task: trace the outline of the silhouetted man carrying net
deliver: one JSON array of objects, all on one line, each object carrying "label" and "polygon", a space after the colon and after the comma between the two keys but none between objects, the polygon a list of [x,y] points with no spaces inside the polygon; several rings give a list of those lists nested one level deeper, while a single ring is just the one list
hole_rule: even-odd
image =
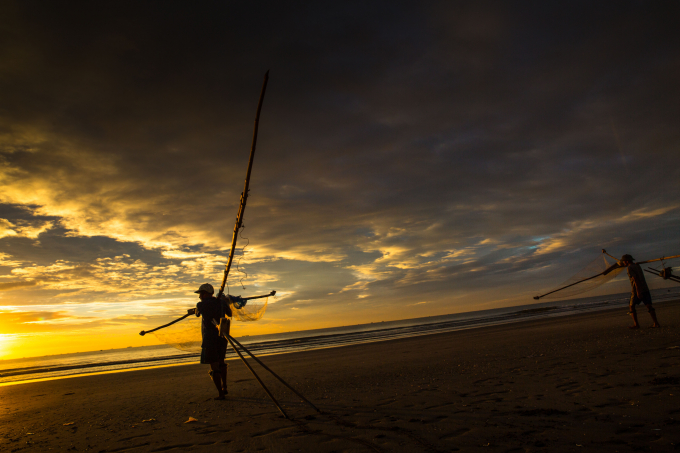
[{"label": "silhouetted man carrying net", "polygon": [[638,329],[639,325],[636,310],[636,305],[643,303],[647,308],[653,321],[652,328],[660,327],[656,315],[652,302],[651,295],[645,279],[643,271],[639,264],[635,263],[633,257],[628,254],[624,254],[619,263],[622,267],[627,267],[627,271],[631,284],[632,290],[629,308],[629,314],[633,317],[634,324],[630,329]]},{"label": "silhouetted man carrying net", "polygon": [[206,282],[196,292],[201,300],[197,304],[196,308],[188,310],[189,314],[194,314],[202,317],[201,331],[202,337],[200,364],[210,364],[210,374],[219,394],[215,399],[224,400],[227,392],[227,365],[224,361],[228,342],[226,338],[220,334],[219,327],[224,317],[231,317],[231,309],[225,296],[219,299],[214,297],[214,287]]}]

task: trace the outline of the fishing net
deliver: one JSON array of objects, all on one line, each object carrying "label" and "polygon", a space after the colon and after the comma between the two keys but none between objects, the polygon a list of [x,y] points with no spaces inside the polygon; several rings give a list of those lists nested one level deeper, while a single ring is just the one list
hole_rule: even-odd
[{"label": "fishing net", "polygon": [[257,299],[246,300],[236,296],[230,296],[232,301],[231,305],[233,319],[244,322],[257,321],[263,316],[266,310],[268,301],[268,297]]},{"label": "fishing net", "polygon": [[[161,342],[172,346],[180,350],[190,352],[200,352],[202,340],[201,327],[201,318],[191,315],[181,321],[151,333]],[[247,322],[256,321],[263,317],[266,310],[269,297],[248,300],[235,296],[230,296],[230,305],[232,312],[232,320]]]},{"label": "fishing net", "polygon": [[556,291],[539,297],[542,299],[560,299],[567,298],[590,291],[612,280],[623,271],[626,267],[619,267],[616,260],[604,254],[602,254],[574,275],[551,291]]},{"label": "fishing net", "polygon": [[170,345],[178,349],[183,351],[200,353],[202,340],[201,329],[201,318],[191,315],[189,317],[177,323],[152,333],[157,339],[163,343]]}]

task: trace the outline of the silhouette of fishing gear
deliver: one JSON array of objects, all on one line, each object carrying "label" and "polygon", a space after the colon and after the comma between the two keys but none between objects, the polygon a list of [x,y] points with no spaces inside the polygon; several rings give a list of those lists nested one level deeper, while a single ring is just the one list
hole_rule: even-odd
[{"label": "silhouette of fishing gear", "polygon": [[[538,296],[534,296],[535,300],[544,299],[557,299],[570,297],[590,291],[612,280],[624,270],[627,266],[622,265],[619,260],[602,249],[602,254],[574,275],[554,289],[548,292]],[[652,272],[647,269],[644,270],[665,279],[669,279],[676,282],[680,280],[677,276],[672,274],[672,268],[664,268],[660,270],[653,269],[657,272]],[[680,257],[680,255],[674,255],[676,256],[664,257],[642,261],[637,261],[637,264],[644,264],[672,259]]]},{"label": "silhouette of fishing gear", "polygon": [[[276,291],[272,291],[267,295],[248,297],[225,295],[224,291],[233,259],[239,233],[243,228],[243,217],[248,196],[250,178],[256,146],[260,114],[268,80],[269,71],[265,74],[256,114],[252,144],[243,192],[240,199],[239,208],[232,236],[232,242],[228,261],[226,265],[221,286],[217,295],[217,299],[228,304],[234,319],[241,321],[256,321],[262,317],[266,309],[268,298],[275,295]],[[200,348],[202,336],[200,332],[201,322],[198,317],[194,317],[195,321],[179,324],[179,322],[187,318],[194,310],[190,310],[187,314],[169,323],[150,330],[139,332],[143,336],[147,333],[153,333],[162,342],[173,345],[179,349],[191,351]],[[227,317],[221,317],[219,327],[220,335],[227,339],[233,349],[286,419],[290,418],[243,355],[239,349],[243,350],[254,360],[305,402],[321,414],[321,411],[263,363],[253,354],[229,334],[231,319]],[[223,306],[223,315],[228,315],[228,310]]]},{"label": "silhouette of fishing gear", "polygon": [[665,267],[665,263],[662,262],[662,269],[648,268],[644,269],[644,271],[659,277],[665,280],[670,280],[677,283],[680,283],[680,276],[673,274],[673,267]]},{"label": "silhouette of fishing gear", "polygon": [[[178,323],[191,315],[189,313],[169,323],[147,331],[139,332],[143,336],[151,332],[161,342],[172,346],[178,349],[189,352],[200,352],[202,340],[201,327],[201,321],[200,317],[193,316],[183,323]],[[259,296],[248,297],[232,296],[225,296],[229,304],[232,314],[233,319],[244,322],[250,322],[259,320],[265,313],[267,306],[268,298],[275,295],[277,291],[273,291],[268,294]]]},{"label": "silhouette of fishing gear", "polygon": [[[256,113],[252,142],[243,192],[241,194],[237,216],[233,231],[232,240],[229,256],[225,269],[221,286],[217,295],[217,299],[223,299],[224,291],[232,264],[239,234],[243,227],[243,218],[249,191],[249,185],[256,147],[260,115],[268,80],[269,70],[265,75]],[[240,321],[256,321],[262,317],[266,309],[268,296],[275,295],[275,290],[268,295],[245,298],[238,296],[228,296],[234,318]],[[191,333],[196,331],[196,326],[184,326],[171,330],[167,330],[162,334],[155,334],[159,340],[182,349],[189,348],[188,344],[191,343]],[[187,318],[189,313],[169,323],[150,330],[139,332],[142,336],[146,334],[170,327]],[[263,303],[246,305],[245,301],[265,298]],[[200,330],[199,335],[193,338],[200,339]]]}]

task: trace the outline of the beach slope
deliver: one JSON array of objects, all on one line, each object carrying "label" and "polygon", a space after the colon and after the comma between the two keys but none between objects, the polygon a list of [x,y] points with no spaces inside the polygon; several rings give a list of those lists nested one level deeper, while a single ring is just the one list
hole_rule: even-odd
[{"label": "beach slope", "polygon": [[608,452],[642,450],[660,452],[680,451],[680,301],[659,304],[657,310],[662,329],[649,329],[648,313],[640,309],[643,330],[629,331],[630,319],[623,309],[352,346],[265,357],[263,361],[325,412],[318,415],[263,371],[261,375],[293,420],[285,420],[241,362],[229,361],[229,393],[227,401],[213,401],[216,392],[208,376],[208,366],[187,365],[38,382],[0,387],[0,450],[4,452],[33,451],[94,451],[98,452],[149,451],[397,452],[430,451],[564,452],[601,450]]}]

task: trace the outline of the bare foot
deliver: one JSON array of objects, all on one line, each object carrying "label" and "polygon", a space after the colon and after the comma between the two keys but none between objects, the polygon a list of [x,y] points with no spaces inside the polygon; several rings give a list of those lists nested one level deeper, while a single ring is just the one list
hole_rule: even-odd
[{"label": "bare foot", "polygon": [[638,329],[640,328],[639,325],[632,325],[634,326],[629,326],[629,329]]},{"label": "bare foot", "polygon": [[214,398],[214,400],[224,400],[226,399],[224,395],[220,395],[220,396]]},{"label": "bare foot", "polygon": [[659,328],[661,327],[658,323],[654,323],[650,328]]}]

